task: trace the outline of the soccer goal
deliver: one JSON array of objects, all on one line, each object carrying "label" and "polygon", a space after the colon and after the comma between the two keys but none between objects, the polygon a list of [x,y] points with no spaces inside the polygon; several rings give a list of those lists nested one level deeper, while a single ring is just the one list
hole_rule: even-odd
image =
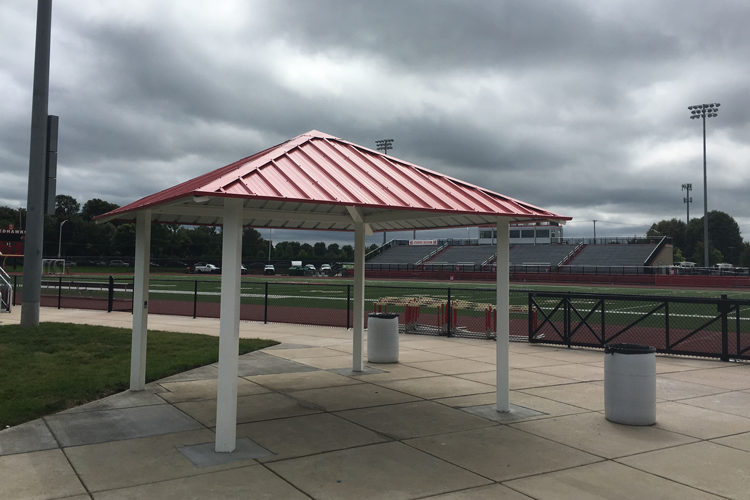
[{"label": "soccer goal", "polygon": [[65,274],[66,263],[65,259],[42,259],[43,267],[43,274],[54,275],[61,275]]}]

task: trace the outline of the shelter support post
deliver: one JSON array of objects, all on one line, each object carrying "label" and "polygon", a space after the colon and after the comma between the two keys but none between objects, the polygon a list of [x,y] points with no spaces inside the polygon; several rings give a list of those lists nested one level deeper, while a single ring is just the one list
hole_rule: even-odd
[{"label": "shelter support post", "polygon": [[226,198],[224,202],[221,277],[220,329],[216,424],[215,452],[233,452],[236,447],[237,396],[238,362],[239,350],[240,287],[241,277],[242,215],[243,203],[242,199]]},{"label": "shelter support post", "polygon": [[356,372],[363,372],[363,340],[364,318],[364,301],[365,279],[364,260],[365,262],[365,224],[362,222],[355,222],[354,269],[354,300],[353,323],[353,341],[352,370]]},{"label": "shelter support post", "polygon": [[509,222],[507,218],[498,218],[496,227],[497,231],[496,266],[496,286],[497,290],[496,307],[497,316],[496,339],[496,407],[498,412],[510,412],[509,393],[509,257]]},{"label": "shelter support post", "polygon": [[144,210],[137,213],[136,220],[136,237],[134,271],[133,308],[133,319],[131,352],[130,391],[142,391],[145,387],[147,344],[148,300],[151,232],[151,210]]}]

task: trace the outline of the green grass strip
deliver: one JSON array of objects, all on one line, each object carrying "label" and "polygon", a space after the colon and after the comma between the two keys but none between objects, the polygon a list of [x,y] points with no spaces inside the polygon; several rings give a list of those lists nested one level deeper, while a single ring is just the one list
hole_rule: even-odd
[{"label": "green grass strip", "polygon": [[[0,325],[0,365],[2,369],[0,380],[0,429],[11,426],[104,397],[127,389],[129,385],[131,334],[130,329],[63,323],[43,323],[36,327],[23,327],[16,325]],[[187,333],[148,331],[148,337],[146,378],[148,382],[218,361],[219,337]],[[240,355],[279,343],[274,341],[258,339],[239,339]]]}]

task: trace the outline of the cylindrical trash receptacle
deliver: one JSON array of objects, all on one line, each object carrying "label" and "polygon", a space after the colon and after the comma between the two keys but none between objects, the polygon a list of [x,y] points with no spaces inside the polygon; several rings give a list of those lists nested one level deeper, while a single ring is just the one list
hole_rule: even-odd
[{"label": "cylindrical trash receptacle", "polygon": [[604,379],[605,418],[610,421],[630,425],[653,425],[656,420],[656,400],[655,347],[635,344],[613,344],[605,346]]},{"label": "cylindrical trash receptacle", "polygon": [[368,315],[367,344],[368,361],[374,363],[398,363],[399,351],[398,326],[398,314],[386,313],[372,313]]}]

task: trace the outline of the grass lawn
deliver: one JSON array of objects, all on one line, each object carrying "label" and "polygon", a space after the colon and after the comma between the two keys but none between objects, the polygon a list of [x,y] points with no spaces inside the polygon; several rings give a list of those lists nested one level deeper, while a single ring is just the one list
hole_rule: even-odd
[{"label": "grass lawn", "polygon": [[[2,372],[0,379],[0,429],[18,424],[127,389],[129,384],[131,333],[128,329],[63,323],[42,323],[38,328],[26,328],[16,325],[0,325],[0,365]],[[218,361],[219,338],[205,335],[157,331],[149,331],[148,340],[146,380],[151,381]],[[276,341],[257,339],[240,339],[240,354],[275,345]]]}]

